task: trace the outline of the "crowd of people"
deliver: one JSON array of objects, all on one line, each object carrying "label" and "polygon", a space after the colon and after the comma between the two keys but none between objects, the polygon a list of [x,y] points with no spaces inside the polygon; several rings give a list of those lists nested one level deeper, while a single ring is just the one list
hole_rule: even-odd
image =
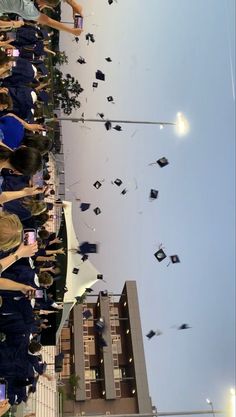
[{"label": "crowd of people", "polygon": [[[57,254],[64,254],[63,244],[56,234],[49,231],[48,226],[51,216],[50,211],[56,207],[62,207],[62,203],[57,197],[54,183],[50,181],[51,174],[49,154],[52,144],[48,136],[47,119],[42,115],[47,104],[50,100],[50,81],[45,57],[56,53],[50,49],[51,29],[64,30],[76,36],[80,35],[81,31],[50,18],[43,12],[58,5],[59,0],[0,0],[0,385],[7,386],[6,398],[0,398],[0,417],[12,406],[26,402],[30,394],[36,390],[39,376],[51,379],[41,353],[42,346],[40,340],[42,331],[49,327],[48,314],[54,314],[64,307],[61,303],[57,302],[50,291],[55,281],[60,279],[60,269],[57,263]],[[82,13],[82,7],[73,0],[66,0],[73,13]]]}]

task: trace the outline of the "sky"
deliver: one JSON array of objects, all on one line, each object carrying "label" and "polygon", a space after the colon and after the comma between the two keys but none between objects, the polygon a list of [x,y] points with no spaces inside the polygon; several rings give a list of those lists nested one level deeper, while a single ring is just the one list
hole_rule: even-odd
[{"label": "sky", "polygon": [[[73,202],[74,225],[80,243],[85,240],[99,243],[99,253],[90,256],[91,261],[103,275],[107,283],[100,283],[97,289],[107,289],[115,293],[121,291],[125,280],[136,280],[137,282],[150,394],[159,411],[207,409],[206,397],[211,398],[215,409],[224,409],[230,387],[235,386],[235,90],[235,2],[231,0],[120,0],[109,6],[107,0],[81,0],[85,14],[84,32],[77,45],[69,34],[61,34],[61,50],[66,50],[70,63],[62,68],[65,73],[70,73],[78,79],[85,91],[80,96],[81,108],[70,116],[79,117],[83,111],[86,117],[96,118],[97,112],[103,112],[107,119],[165,121],[174,121],[177,111],[183,112],[189,121],[190,131],[184,138],[177,137],[173,128],[169,126],[161,130],[156,126],[122,124],[123,132],[106,131],[103,123],[80,123],[63,122],[63,137],[65,160],[66,197]],[[167,262],[158,263],[154,256],[161,242],[168,255],[179,254],[181,263],[167,267]],[[106,74],[106,82],[99,81],[98,89],[91,88],[98,68]],[[147,165],[164,156],[168,158],[169,166],[162,168]],[[144,336],[151,329],[160,329],[164,335],[149,340]],[[128,191],[126,195],[121,195],[121,189],[110,183],[119,177]],[[90,210],[82,213],[75,198],[92,204]],[[72,21],[70,7],[63,4],[63,21]],[[187,322],[192,328],[181,332],[171,327]],[[160,190],[156,201],[149,201],[150,188]],[[88,32],[95,34],[95,42],[88,45],[84,35]],[[76,60],[80,55],[86,59],[86,65],[77,65]],[[97,191],[92,184],[97,180],[105,180]],[[97,217],[92,210],[97,206],[103,211]],[[108,103],[106,99],[111,94],[116,104]],[[108,55],[113,59],[110,64],[104,60]]]}]

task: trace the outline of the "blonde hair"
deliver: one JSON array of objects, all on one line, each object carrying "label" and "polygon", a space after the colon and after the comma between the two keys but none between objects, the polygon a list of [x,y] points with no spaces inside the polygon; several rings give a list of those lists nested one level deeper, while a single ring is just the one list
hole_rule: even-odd
[{"label": "blonde hair", "polygon": [[47,205],[45,202],[41,201],[42,202],[35,200],[37,199],[29,198],[25,198],[23,202],[23,205],[30,211],[32,216],[35,216],[40,214],[46,211],[47,209]]},{"label": "blonde hair", "polygon": [[22,240],[22,234],[23,228],[21,223],[17,215],[4,212],[0,212],[0,250],[5,251],[11,250],[20,244]]}]

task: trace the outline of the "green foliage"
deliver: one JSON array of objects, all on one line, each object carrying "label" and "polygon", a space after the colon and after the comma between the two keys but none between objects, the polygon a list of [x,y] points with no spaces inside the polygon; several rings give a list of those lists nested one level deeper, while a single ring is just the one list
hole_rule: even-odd
[{"label": "green foliage", "polygon": [[77,389],[79,388],[79,382],[80,378],[79,376],[75,374],[71,374],[68,381],[71,387]]},{"label": "green foliage", "polygon": [[68,115],[71,114],[72,110],[80,107],[80,102],[78,99],[79,94],[84,91],[79,82],[74,77],[69,74],[64,75],[59,69],[55,68],[53,78],[54,78],[53,87],[54,103],[56,107],[61,107],[64,113]]}]

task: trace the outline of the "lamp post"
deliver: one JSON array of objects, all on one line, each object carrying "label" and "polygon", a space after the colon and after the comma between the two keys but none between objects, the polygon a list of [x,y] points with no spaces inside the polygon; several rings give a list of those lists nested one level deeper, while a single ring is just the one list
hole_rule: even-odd
[{"label": "lamp post", "polygon": [[213,417],[215,417],[215,413],[212,401],[208,398],[207,397],[206,401],[210,406],[212,411]]},{"label": "lamp post", "polygon": [[[178,136],[182,136],[188,133],[189,129],[189,124],[186,118],[183,113],[179,112],[178,111],[175,121],[171,122],[165,121],[150,121],[128,120],[109,120],[111,123],[130,124],[155,125],[159,125],[161,129],[165,126],[174,126],[176,132]],[[106,121],[102,119],[89,118],[79,117],[81,118],[65,117],[58,117],[57,121],[58,120],[63,121],[70,121],[75,123],[80,122],[103,123]]]}]

